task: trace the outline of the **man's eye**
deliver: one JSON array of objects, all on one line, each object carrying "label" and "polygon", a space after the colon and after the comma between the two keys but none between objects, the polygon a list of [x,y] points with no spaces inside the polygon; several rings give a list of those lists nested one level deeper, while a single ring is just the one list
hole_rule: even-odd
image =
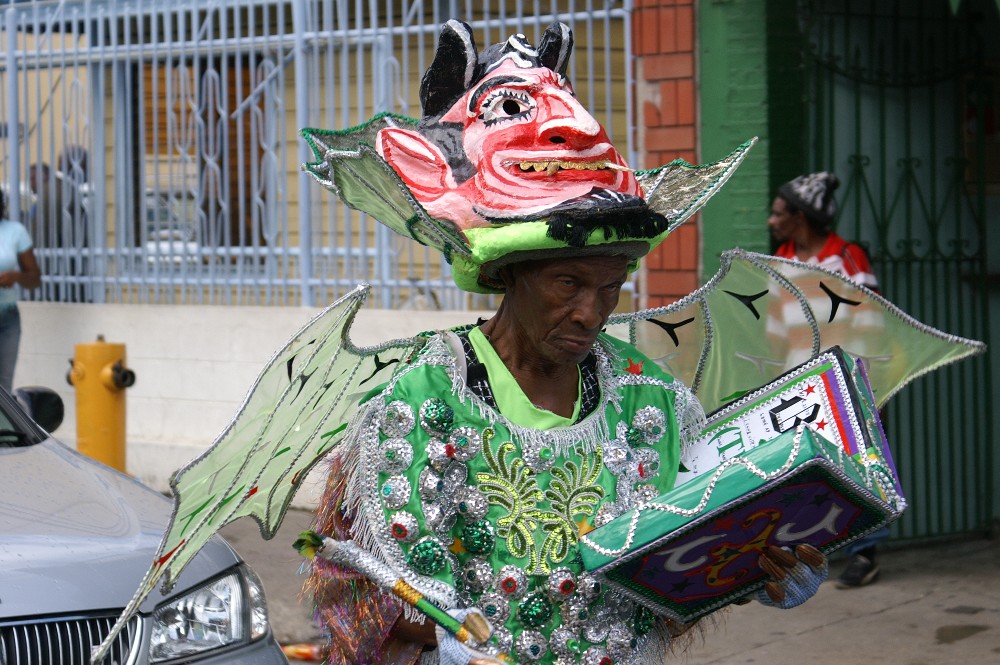
[{"label": "man's eye", "polygon": [[534,106],[533,100],[526,94],[517,91],[505,90],[495,93],[485,100],[481,106],[480,119],[487,125],[509,120],[527,117]]}]

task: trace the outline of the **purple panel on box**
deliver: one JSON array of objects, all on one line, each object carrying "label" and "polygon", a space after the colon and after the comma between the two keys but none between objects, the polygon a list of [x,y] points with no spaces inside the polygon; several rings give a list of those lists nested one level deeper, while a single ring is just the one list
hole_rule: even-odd
[{"label": "purple panel on box", "polygon": [[764,574],[756,563],[761,551],[767,544],[785,546],[807,542],[823,550],[867,527],[872,518],[853,498],[831,484],[829,474],[804,471],[729,511],[704,521],[656,550],[625,563],[610,572],[609,577],[639,593],[672,604],[697,606],[700,599],[715,600],[763,579]]}]

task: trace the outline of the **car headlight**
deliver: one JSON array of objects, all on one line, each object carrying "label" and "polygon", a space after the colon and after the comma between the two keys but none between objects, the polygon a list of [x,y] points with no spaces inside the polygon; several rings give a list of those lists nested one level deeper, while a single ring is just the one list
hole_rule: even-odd
[{"label": "car headlight", "polygon": [[162,662],[254,640],[268,633],[267,610],[262,586],[258,577],[247,566],[239,566],[234,572],[205,584],[157,608],[153,614],[150,653],[151,662]]}]

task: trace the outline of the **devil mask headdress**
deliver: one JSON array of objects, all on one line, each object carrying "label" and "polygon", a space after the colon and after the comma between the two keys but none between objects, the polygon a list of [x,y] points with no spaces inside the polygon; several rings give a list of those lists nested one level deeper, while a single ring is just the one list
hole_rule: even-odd
[{"label": "devil mask headdress", "polygon": [[552,23],[534,47],[520,34],[478,52],[469,25],[453,19],[443,26],[434,60],[425,74],[419,91],[424,117],[419,121],[386,114],[362,126],[341,132],[307,129],[302,131],[319,161],[305,165],[306,170],[353,207],[369,213],[398,232],[441,250],[452,265],[456,285],[473,292],[498,292],[497,267],[515,261],[546,256],[616,253],[632,258],[632,268],[673,229],[696,212],[731,174],[751,145],[747,143],[719,163],[695,167],[681,160],[651,171],[633,172],[612,144],[604,128],[580,105],[565,74],[573,43],[572,31],[564,24]]}]

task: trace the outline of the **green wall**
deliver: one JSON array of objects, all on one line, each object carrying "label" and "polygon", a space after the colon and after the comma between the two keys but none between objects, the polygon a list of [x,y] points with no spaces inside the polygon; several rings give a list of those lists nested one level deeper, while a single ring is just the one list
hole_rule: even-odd
[{"label": "green wall", "polygon": [[805,159],[803,78],[795,19],[795,0],[704,0],[698,4],[700,123],[700,153],[703,161],[710,162],[720,158],[753,135],[760,140],[726,186],[707,204],[702,214],[703,263],[702,282],[717,271],[721,252],[736,247],[765,253],[773,250],[766,226],[767,213],[776,186],[802,172]]}]

